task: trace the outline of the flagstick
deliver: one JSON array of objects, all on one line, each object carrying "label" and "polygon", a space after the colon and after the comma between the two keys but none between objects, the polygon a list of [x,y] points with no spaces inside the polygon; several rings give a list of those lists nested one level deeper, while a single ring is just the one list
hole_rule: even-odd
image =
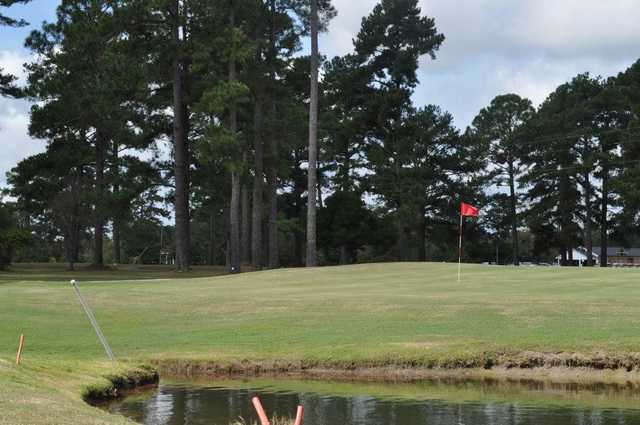
[{"label": "flagstick", "polygon": [[458,283],[462,282],[461,281],[461,265],[462,245],[462,241],[463,221],[463,217],[462,212],[461,210],[460,217],[459,240],[459,251],[458,272]]}]

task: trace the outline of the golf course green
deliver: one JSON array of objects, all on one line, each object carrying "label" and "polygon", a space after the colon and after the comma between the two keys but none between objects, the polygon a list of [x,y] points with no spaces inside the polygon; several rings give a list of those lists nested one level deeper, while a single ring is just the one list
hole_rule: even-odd
[{"label": "golf course green", "polygon": [[[640,359],[640,297],[640,270],[587,268],[463,266],[461,283],[457,282],[457,265],[433,263],[396,263],[308,269],[288,269],[206,277],[153,273],[147,281],[143,273],[119,280],[82,272],[73,274],[99,322],[119,362],[109,363],[68,281],[69,274],[33,276],[25,271],[0,275],[0,423],[44,423],[59,410],[69,423],[128,423],[122,418],[112,417],[83,403],[80,395],[90,387],[110,384],[104,377],[127,373],[148,362],[158,365],[254,365],[355,371],[368,368],[437,369],[556,366],[635,370]],[[21,366],[14,366],[19,334],[27,336]]]}]

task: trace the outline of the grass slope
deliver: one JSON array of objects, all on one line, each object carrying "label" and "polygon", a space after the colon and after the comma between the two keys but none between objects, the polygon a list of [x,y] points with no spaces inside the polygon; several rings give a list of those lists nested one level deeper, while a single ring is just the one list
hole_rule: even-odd
[{"label": "grass slope", "polygon": [[[621,353],[640,352],[640,271],[629,269],[517,268],[468,265],[463,267],[463,283],[456,283],[456,265],[410,263],[270,271],[194,279],[115,281],[89,271],[73,274],[91,305],[118,358],[138,361],[184,359],[226,362],[243,361],[303,361],[342,365],[387,365],[420,366],[494,353],[543,352]],[[67,280],[69,275],[45,272],[46,282],[26,273],[0,274],[0,360],[0,419],[4,423],[65,423],[37,419],[53,405],[80,418],[66,423],[123,423],[82,403],[80,381],[90,384],[104,374],[94,363],[105,356]],[[11,365],[20,332],[27,334],[23,368],[18,369]],[[149,277],[134,270],[127,278]],[[35,396],[33,404],[21,402]]]},{"label": "grass slope", "polygon": [[107,424],[122,425],[134,423],[122,417],[107,414],[103,411],[93,407],[83,401],[83,397],[91,392],[113,391],[112,380],[132,375],[149,375],[148,371],[124,365],[105,362],[76,362],[50,361],[25,363],[19,367],[0,359],[0,425],[76,424],[88,425]]},{"label": "grass slope", "polygon": [[[358,362],[389,360],[421,362],[433,358],[455,357],[490,351],[534,351],[627,352],[640,351],[640,272],[632,269],[523,268],[464,266],[463,283],[457,283],[455,266],[444,264],[379,264],[315,269],[280,270],[200,279],[176,279],[169,281],[80,282],[82,291],[93,307],[105,333],[118,357],[142,359],[180,357],[227,360],[254,359],[261,360],[278,359],[351,361]],[[27,335],[25,359],[100,359],[104,354],[67,282],[33,282],[21,281],[0,284],[0,356],[12,357],[21,331]]]}]

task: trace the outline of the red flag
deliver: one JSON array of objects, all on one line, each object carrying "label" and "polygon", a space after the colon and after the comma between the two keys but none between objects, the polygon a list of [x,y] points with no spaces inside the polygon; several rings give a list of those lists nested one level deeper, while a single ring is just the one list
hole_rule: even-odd
[{"label": "red flag", "polygon": [[478,217],[479,215],[479,208],[477,208],[471,205],[470,205],[463,202],[461,204],[461,216],[465,217],[463,216]]}]

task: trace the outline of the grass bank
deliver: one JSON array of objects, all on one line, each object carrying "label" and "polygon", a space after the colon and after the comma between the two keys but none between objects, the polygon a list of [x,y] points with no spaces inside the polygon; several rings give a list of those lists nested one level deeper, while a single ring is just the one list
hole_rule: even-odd
[{"label": "grass bank", "polygon": [[19,367],[5,360],[0,359],[0,424],[7,425],[83,424],[134,424],[127,419],[107,413],[88,404],[90,402],[115,397],[118,393],[130,388],[157,382],[158,374],[152,369],[108,362],[75,362],[53,361],[26,362]]},{"label": "grass bank", "polygon": [[[172,280],[137,280],[145,274],[113,273],[109,279],[86,272],[72,274],[91,305],[118,358],[138,362],[152,361],[166,369],[240,372],[338,370],[351,372],[362,370],[455,369],[493,370],[495,374],[571,367],[585,374],[612,370],[624,380],[636,380],[640,366],[640,271],[632,269],[522,268],[469,265],[463,267],[463,283],[457,283],[455,265],[407,263],[271,271],[201,278],[158,272]],[[47,279],[17,271],[0,277],[0,358],[12,358],[21,331],[28,335],[24,357],[26,365],[60,361],[81,364],[105,357],[68,283],[69,274],[47,273]],[[114,281],[119,274],[131,280]]]}]

